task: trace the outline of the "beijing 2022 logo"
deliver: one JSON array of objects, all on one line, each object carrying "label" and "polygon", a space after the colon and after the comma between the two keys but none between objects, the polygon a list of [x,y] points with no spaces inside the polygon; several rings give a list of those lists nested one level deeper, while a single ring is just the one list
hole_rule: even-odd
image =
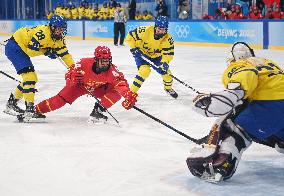
[{"label": "beijing 2022 logo", "polygon": [[190,27],[187,25],[176,25],[175,28],[175,32],[179,39],[180,38],[187,38],[190,33]]}]

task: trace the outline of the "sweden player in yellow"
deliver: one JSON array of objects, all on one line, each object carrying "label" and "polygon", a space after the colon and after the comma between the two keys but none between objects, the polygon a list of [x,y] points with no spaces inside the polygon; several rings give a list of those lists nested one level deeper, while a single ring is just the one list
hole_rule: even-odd
[{"label": "sweden player in yellow", "polygon": [[[11,93],[4,112],[11,115],[17,115],[22,114],[24,118],[28,121],[32,118],[37,115],[33,110],[34,106],[34,100],[36,89],[36,84],[38,80],[35,70],[30,58],[36,56],[45,55],[52,59],[61,58],[65,62],[67,66],[71,67],[74,63],[72,56],[69,53],[66,46],[64,38],[67,32],[67,22],[62,16],[54,15],[50,20],[49,25],[41,25],[31,28],[27,27],[18,29],[12,36],[7,43],[5,47],[5,54],[10,61],[11,61],[17,72],[22,78],[22,82],[17,87],[14,93]],[[23,98],[26,105],[26,109],[25,111],[18,107],[17,102]]]},{"label": "sweden player in yellow", "polygon": [[[142,26],[135,29],[129,32],[125,40],[128,44],[130,46],[130,50],[134,57],[138,68],[138,73],[134,79],[133,83],[131,87],[131,91],[136,93],[140,88],[145,80],[149,77],[151,71],[151,67],[160,74],[163,81],[165,91],[169,94],[174,98],[178,98],[178,94],[173,90],[172,85],[173,81],[169,67],[169,62],[173,59],[174,55],[174,40],[168,32],[168,18],[165,16],[159,16],[155,21],[155,26]],[[150,65],[143,57],[153,62],[155,66]]]},{"label": "sweden player in yellow", "polygon": [[223,74],[223,83],[226,89],[220,92],[207,94],[198,95],[194,100],[193,109],[204,116],[212,116],[219,117],[213,126],[202,147],[196,148],[192,150],[187,160],[188,168],[193,175],[207,181],[219,182],[230,178],[235,172],[243,152],[250,146],[253,141],[269,146],[281,153],[284,153],[284,72],[276,63],[268,59],[255,57],[254,51],[245,42],[238,42],[233,45],[231,52],[233,57]]}]

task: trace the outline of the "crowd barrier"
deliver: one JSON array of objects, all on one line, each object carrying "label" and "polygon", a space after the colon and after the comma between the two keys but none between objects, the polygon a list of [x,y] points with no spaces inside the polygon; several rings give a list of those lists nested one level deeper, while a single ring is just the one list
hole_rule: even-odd
[{"label": "crowd barrier", "polygon": [[[284,20],[256,20],[220,21],[214,21],[194,20],[192,21],[176,21],[170,22],[169,30],[176,44],[204,46],[227,46],[238,41],[244,41],[250,44],[255,48],[272,49],[277,49],[284,50],[284,37],[282,34],[284,31]],[[113,37],[113,21],[83,21],[68,21],[68,30],[67,39],[74,39],[89,40],[91,39],[111,41]],[[41,24],[48,24],[48,21],[42,20],[0,20],[0,35],[10,35],[18,29],[18,28],[26,26],[35,26]],[[141,25],[153,25],[153,21],[128,21],[126,24],[126,32],[127,32]]]}]

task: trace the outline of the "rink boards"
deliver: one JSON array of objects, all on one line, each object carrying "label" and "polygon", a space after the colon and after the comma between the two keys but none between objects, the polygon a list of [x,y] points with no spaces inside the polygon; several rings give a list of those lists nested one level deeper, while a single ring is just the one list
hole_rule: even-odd
[{"label": "rink boards", "polygon": [[[227,46],[237,41],[244,41],[250,44],[255,48],[274,49],[280,49],[284,50],[284,36],[280,33],[284,32],[284,21],[278,20],[259,20],[219,21],[221,20],[215,21],[196,20],[192,21],[176,21],[170,22],[169,30],[174,39],[176,44],[185,45],[210,46],[222,47]],[[113,21],[80,21],[68,21],[68,39],[93,40],[91,39],[98,40],[112,41],[113,35]],[[48,21],[44,20],[0,20],[0,35],[10,35],[19,28],[27,26],[35,26],[41,24],[48,24]],[[126,32],[127,32],[141,25],[153,25],[153,21],[128,21],[126,24]]]}]

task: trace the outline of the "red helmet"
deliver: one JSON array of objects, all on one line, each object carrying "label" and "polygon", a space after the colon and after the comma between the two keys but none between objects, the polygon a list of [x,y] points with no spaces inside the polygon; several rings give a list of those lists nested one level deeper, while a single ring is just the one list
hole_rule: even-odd
[{"label": "red helmet", "polygon": [[99,46],[95,49],[94,56],[95,54],[95,58],[102,59],[100,58],[107,59],[111,59],[112,57],[110,49],[106,46]]},{"label": "red helmet", "polygon": [[[112,57],[111,52],[109,48],[105,46],[98,46],[95,50],[94,55],[95,61],[92,68],[95,73],[99,74],[108,70],[109,70],[110,67],[112,62]],[[106,65],[102,65],[102,60],[100,62],[100,59],[109,59],[107,67]]]}]

